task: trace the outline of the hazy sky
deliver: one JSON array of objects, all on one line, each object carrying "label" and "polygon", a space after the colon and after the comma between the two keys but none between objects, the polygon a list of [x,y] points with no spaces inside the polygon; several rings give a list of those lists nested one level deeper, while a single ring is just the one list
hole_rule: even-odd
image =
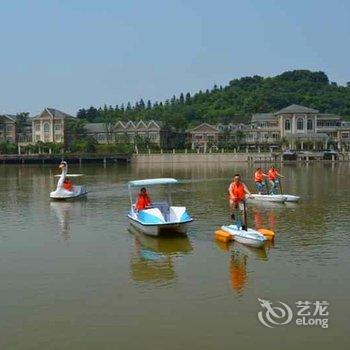
[{"label": "hazy sky", "polygon": [[119,104],[141,99],[163,100],[181,92],[193,92],[212,87],[214,83],[224,85],[234,78],[256,74],[266,76],[278,74],[286,70],[301,69],[321,70],[326,72],[331,80],[343,84],[350,80],[350,1],[332,0],[217,0],[213,1],[199,0],[45,0],[2,0],[0,4],[0,113],[13,113],[25,111],[35,114],[46,106],[54,107],[73,114],[81,107]]}]

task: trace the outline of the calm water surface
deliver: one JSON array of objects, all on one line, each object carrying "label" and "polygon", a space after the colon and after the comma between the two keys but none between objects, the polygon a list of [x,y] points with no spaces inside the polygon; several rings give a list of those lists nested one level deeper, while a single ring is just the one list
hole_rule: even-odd
[{"label": "calm water surface", "polygon": [[[162,347],[169,349],[254,349],[258,348],[285,349],[307,348],[312,349],[344,349],[349,347],[349,255],[350,165],[283,166],[281,170],[286,177],[282,187],[288,193],[302,195],[300,204],[278,205],[253,203],[249,207],[249,226],[262,226],[276,231],[276,243],[262,251],[235,244],[228,247],[213,241],[213,233],[220,225],[230,222],[225,194],[232,174],[238,172],[248,179],[247,184],[252,187],[251,174],[254,169],[244,165],[203,165],[190,167],[179,165],[112,166],[92,165],[70,167],[70,173],[84,172],[83,182],[90,191],[86,200],[68,203],[50,202],[48,194],[55,186],[53,175],[59,171],[55,166],[0,166],[0,349],[154,349]],[[169,238],[151,238],[128,230],[127,212],[129,201],[126,183],[130,180],[151,177],[175,177],[184,180],[174,195],[174,203],[186,205],[195,220],[187,237]],[[329,301],[329,328],[286,325],[269,329],[259,323],[257,314],[261,309],[257,298],[286,302],[295,310],[295,301]]]}]

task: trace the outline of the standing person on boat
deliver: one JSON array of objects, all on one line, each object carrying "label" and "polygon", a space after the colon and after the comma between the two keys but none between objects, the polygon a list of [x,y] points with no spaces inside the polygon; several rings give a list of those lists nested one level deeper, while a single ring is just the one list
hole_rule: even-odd
[{"label": "standing person on boat", "polygon": [[257,168],[254,174],[254,179],[256,187],[258,191],[259,196],[260,195],[267,190],[263,179],[268,177],[268,175],[264,173],[260,167],[258,168]]},{"label": "standing person on boat", "polygon": [[145,209],[151,205],[151,200],[149,196],[145,187],[141,188],[141,189],[135,206],[138,211],[144,210]]},{"label": "standing person on boat", "polygon": [[235,174],[233,179],[230,185],[228,190],[229,194],[229,202],[231,210],[233,211],[231,215],[232,220],[235,220],[235,212],[238,211],[240,212],[241,220],[236,220],[236,225],[240,228],[246,229],[245,224],[245,218],[244,211],[246,196],[247,195],[251,198],[251,194],[246,185],[242,182],[239,174]]},{"label": "standing person on boat", "polygon": [[280,174],[274,166],[271,166],[269,170],[268,175],[269,182],[271,186],[270,194],[274,195],[275,193],[276,195],[276,191],[275,191],[279,183],[278,177],[279,178],[283,178],[284,176]]}]

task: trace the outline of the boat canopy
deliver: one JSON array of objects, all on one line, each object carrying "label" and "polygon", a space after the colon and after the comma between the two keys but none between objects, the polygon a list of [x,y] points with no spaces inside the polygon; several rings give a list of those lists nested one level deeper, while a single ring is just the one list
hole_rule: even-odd
[{"label": "boat canopy", "polygon": [[163,185],[174,184],[178,184],[178,182],[176,179],[172,178],[157,178],[155,179],[149,179],[139,180],[129,181],[128,184],[129,188],[134,187],[150,186],[157,185]]}]

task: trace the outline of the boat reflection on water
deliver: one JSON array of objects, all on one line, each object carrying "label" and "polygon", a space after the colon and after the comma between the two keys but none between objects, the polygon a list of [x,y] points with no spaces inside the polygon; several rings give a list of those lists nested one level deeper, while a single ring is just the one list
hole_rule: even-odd
[{"label": "boat reflection on water", "polygon": [[174,265],[174,261],[178,258],[192,251],[193,249],[189,239],[186,235],[176,236],[169,236],[155,237],[147,236],[130,226],[129,230],[134,236],[134,252],[132,255],[130,263],[131,275],[132,279],[137,282],[147,283],[164,284],[168,283],[176,278],[176,273]]},{"label": "boat reflection on water", "polygon": [[244,289],[248,282],[247,274],[248,266],[249,261],[253,262],[266,261],[268,260],[268,251],[271,246],[272,242],[268,241],[265,242],[265,246],[263,249],[259,249],[242,244],[238,242],[234,241],[230,243],[225,243],[217,241],[216,242],[217,247],[222,251],[226,253],[230,253],[229,270],[229,280],[233,290],[240,294],[242,293]]},{"label": "boat reflection on water", "polygon": [[264,222],[263,215],[259,209],[255,207],[252,211],[253,213],[253,220],[256,231],[257,230],[261,228],[266,228],[275,232],[276,222],[276,216],[275,212],[271,210],[266,213],[265,212],[265,217],[267,217],[267,225],[264,224]]},{"label": "boat reflection on water", "polygon": [[59,224],[59,235],[62,240],[67,241],[71,238],[70,231],[70,226],[71,222],[74,218],[81,217],[83,209],[84,209],[86,200],[82,199],[81,201],[70,202],[64,201],[60,202],[58,201],[54,201],[50,202],[50,208],[54,213],[58,220]]},{"label": "boat reflection on water", "polygon": [[242,293],[245,287],[248,282],[247,275],[247,267],[248,261],[252,259],[264,261],[268,261],[268,256],[265,249],[258,249],[241,244],[237,242],[234,242],[232,250],[229,268],[230,280],[231,285],[234,290],[238,293]]}]

